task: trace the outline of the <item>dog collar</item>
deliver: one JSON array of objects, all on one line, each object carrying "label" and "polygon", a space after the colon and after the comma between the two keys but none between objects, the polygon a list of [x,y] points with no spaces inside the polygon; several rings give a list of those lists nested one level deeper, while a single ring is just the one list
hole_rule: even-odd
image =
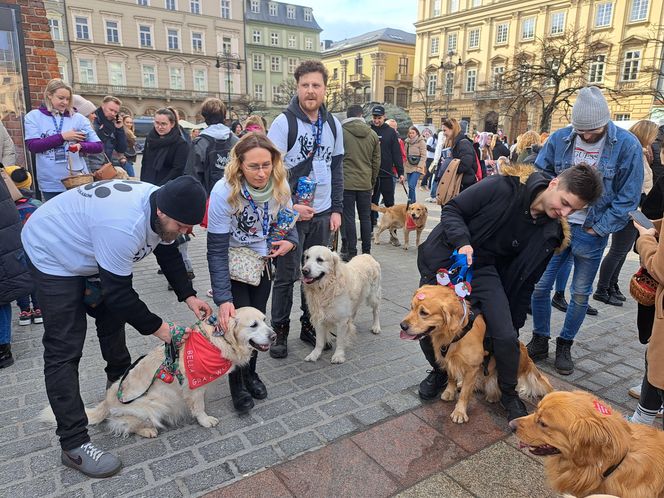
[{"label": "dog collar", "polygon": [[620,465],[624,460],[626,457],[628,453],[626,453],[621,459],[618,463],[611,466],[601,475],[605,479],[609,477]]},{"label": "dog collar", "polygon": [[467,323],[448,345],[441,347],[441,353],[443,357],[445,357],[451,345],[461,340],[472,328],[474,324],[475,316],[471,308],[470,311],[465,301],[466,300],[462,301],[464,310],[464,316],[461,322],[462,325],[467,316],[468,320]]}]

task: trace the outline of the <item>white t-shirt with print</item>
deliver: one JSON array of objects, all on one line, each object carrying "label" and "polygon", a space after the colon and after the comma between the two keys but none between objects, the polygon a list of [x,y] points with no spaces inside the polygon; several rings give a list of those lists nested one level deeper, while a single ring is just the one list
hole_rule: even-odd
[{"label": "white t-shirt with print", "polygon": [[[317,183],[313,206],[316,213],[322,212],[331,208],[332,179],[331,168],[332,157],[344,154],[343,141],[343,130],[338,120],[334,118],[336,129],[336,141],[332,131],[328,125],[327,120],[323,121],[323,130],[321,136],[321,146],[316,150],[313,160],[312,172],[310,176]],[[291,150],[286,150],[288,146],[288,118],[282,113],[273,121],[267,136],[284,155],[284,166],[289,169],[302,162],[313,148],[315,140],[313,124],[297,119],[298,129],[296,141]]]},{"label": "white t-shirt with print", "polygon": [[[583,141],[581,137],[577,135],[575,139],[573,157],[574,165],[585,163],[594,168],[596,168],[606,140],[606,135],[601,138],[597,143],[588,143]],[[568,222],[574,224],[582,224],[585,222],[587,215],[587,209],[582,209],[571,214],[568,218]]]},{"label": "white t-shirt with print", "polygon": [[[224,177],[216,183],[211,192],[208,213],[208,229],[209,233],[223,234],[230,233],[230,247],[248,247],[263,256],[267,256],[268,251],[267,235],[264,231],[263,221],[265,214],[265,202],[254,202],[256,210],[244,196],[240,195],[241,205],[240,209],[235,209],[227,202],[231,192],[231,188],[226,179]],[[268,221],[267,226],[269,232],[269,224],[274,218],[274,213],[276,209],[276,202],[273,198],[268,201],[267,210]]]},{"label": "white t-shirt with print", "polygon": [[89,276],[99,273],[98,265],[115,275],[128,276],[132,274],[133,264],[150,254],[161,241],[150,225],[150,194],[159,188],[151,184],[129,180],[106,180],[93,183],[67,191],[46,202],[31,215],[22,230],[22,240],[24,248],[34,266],[45,274],[60,276]]}]

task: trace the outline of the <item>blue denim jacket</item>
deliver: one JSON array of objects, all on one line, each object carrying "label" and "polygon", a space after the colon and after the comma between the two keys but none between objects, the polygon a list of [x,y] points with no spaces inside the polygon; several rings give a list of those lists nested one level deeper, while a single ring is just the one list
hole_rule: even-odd
[{"label": "blue denim jacket", "polygon": [[[606,139],[596,168],[602,173],[604,191],[600,199],[589,208],[584,227],[591,228],[600,236],[606,236],[623,228],[629,220],[628,213],[638,207],[644,179],[644,171],[642,147],[634,135],[609,121]],[[535,166],[546,174],[556,176],[564,170],[574,165],[573,153],[576,134],[571,125],[553,133],[548,139],[535,160]]]}]

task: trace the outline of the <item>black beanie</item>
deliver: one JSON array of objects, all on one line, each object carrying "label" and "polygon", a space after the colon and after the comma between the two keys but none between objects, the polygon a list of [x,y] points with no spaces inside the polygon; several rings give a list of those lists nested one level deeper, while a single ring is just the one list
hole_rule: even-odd
[{"label": "black beanie", "polygon": [[189,225],[193,225],[200,224],[204,217],[206,209],[207,194],[204,188],[200,182],[191,176],[186,175],[171,180],[162,187],[158,189],[156,196],[156,203],[159,210],[169,217],[182,224]]}]

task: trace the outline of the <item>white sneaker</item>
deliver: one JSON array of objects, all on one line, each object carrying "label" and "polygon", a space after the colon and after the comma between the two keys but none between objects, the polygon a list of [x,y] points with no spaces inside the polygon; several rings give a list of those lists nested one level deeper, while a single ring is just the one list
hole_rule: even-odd
[{"label": "white sneaker", "polygon": [[640,399],[641,389],[641,384],[638,385],[630,388],[628,390],[629,397],[630,396],[636,399]]},{"label": "white sneaker", "polygon": [[656,418],[660,418],[661,419],[664,415],[664,407],[661,407],[656,415]]}]

